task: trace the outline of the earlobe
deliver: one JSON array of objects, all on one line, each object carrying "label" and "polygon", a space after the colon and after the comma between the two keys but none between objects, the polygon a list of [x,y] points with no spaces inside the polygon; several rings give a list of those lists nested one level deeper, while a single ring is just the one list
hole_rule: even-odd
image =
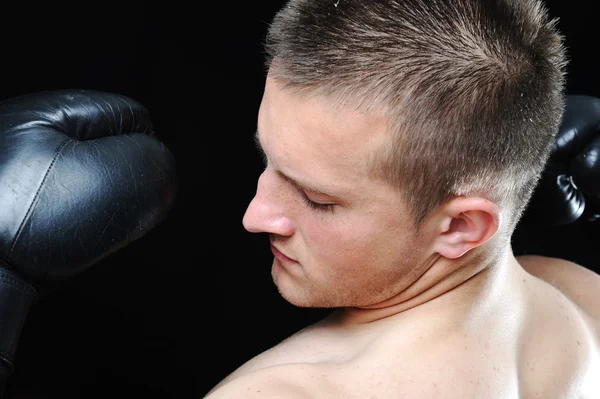
[{"label": "earlobe", "polygon": [[452,259],[460,258],[471,250],[482,245],[494,236],[498,230],[500,225],[500,210],[497,205],[487,200],[480,198],[457,198],[445,208],[441,221],[439,232],[434,247],[434,251],[447,258]]},{"label": "earlobe", "polygon": [[456,259],[461,257],[470,250],[476,247],[472,245],[465,245],[459,244],[455,245],[442,246],[440,250],[435,251],[446,258],[451,259]]}]

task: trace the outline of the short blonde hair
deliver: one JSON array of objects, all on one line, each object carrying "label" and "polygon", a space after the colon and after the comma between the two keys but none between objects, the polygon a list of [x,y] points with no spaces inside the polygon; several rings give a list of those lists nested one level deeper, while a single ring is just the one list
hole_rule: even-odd
[{"label": "short blonde hair", "polygon": [[335,1],[311,0],[290,0],[276,15],[269,28],[265,43],[267,67],[271,76],[283,83],[287,89],[326,96],[334,101],[347,102],[365,111],[384,112],[390,124],[390,141],[373,156],[373,176],[385,179],[401,191],[418,228],[431,211],[455,196],[483,196],[510,210],[505,233],[510,236],[527,205],[551,151],[563,112],[566,56],[562,37],[539,0],[398,0],[376,1],[343,0]]}]

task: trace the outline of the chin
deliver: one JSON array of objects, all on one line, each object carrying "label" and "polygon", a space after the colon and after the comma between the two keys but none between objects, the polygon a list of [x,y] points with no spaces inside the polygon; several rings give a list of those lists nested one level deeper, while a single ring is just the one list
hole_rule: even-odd
[{"label": "chin", "polygon": [[291,287],[288,285],[283,286],[275,282],[278,291],[282,298],[292,305],[305,308],[310,307],[314,307],[310,298],[307,298],[305,292],[301,292],[301,287]]},{"label": "chin", "polygon": [[277,289],[282,298],[292,305],[303,308],[310,308],[321,307],[317,302],[316,304],[314,298],[311,298],[306,289],[303,289],[304,287],[292,284],[288,281],[284,282],[274,280]]},{"label": "chin", "polygon": [[330,290],[315,290],[308,280],[306,274],[294,274],[282,267],[277,260],[274,260],[272,267],[272,280],[283,299],[295,306],[305,308],[332,308],[340,306],[339,298],[332,297]]},{"label": "chin", "polygon": [[285,300],[292,305],[302,308],[323,308],[321,309],[339,307],[340,305],[335,302],[333,298],[321,297],[316,297],[312,295],[310,290],[302,289],[305,287],[292,286],[294,287],[286,286],[276,285],[279,293],[282,297]]}]

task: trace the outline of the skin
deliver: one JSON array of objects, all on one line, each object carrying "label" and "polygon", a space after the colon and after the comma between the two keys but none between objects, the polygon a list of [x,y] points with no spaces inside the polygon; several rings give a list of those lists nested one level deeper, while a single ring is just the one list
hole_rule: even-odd
[{"label": "skin", "polygon": [[[282,296],[296,306],[336,308],[330,315],[247,362],[215,387],[207,397],[214,398],[247,397],[332,398],[397,397],[446,397],[450,391],[460,397],[514,398],[521,397],[579,397],[600,393],[600,387],[591,376],[600,375],[597,320],[585,307],[596,309],[600,298],[579,294],[579,303],[570,298],[578,281],[590,280],[591,271],[564,272],[577,266],[561,267],[562,277],[539,265],[546,259],[516,259],[509,245],[499,240],[504,211],[483,197],[455,197],[430,214],[417,234],[398,191],[383,181],[373,179],[368,172],[368,157],[387,140],[385,119],[330,104],[327,99],[303,96],[283,90],[281,84],[268,77],[259,113],[257,135],[267,163],[258,181],[257,191],[242,220],[248,232],[269,234],[273,253],[272,278]],[[585,290],[598,292],[599,281]]]},{"label": "skin", "polygon": [[[385,120],[343,109],[331,107],[325,100],[300,97],[284,91],[276,81],[268,79],[258,118],[258,139],[267,159],[267,166],[259,179],[256,195],[248,207],[243,220],[244,226],[249,232],[270,234],[272,247],[295,261],[286,262],[274,257],[272,268],[273,279],[282,296],[297,306],[342,308],[343,317],[349,322],[362,323],[384,318],[412,308],[450,291],[455,293],[452,300],[471,300],[471,293],[480,286],[493,287],[504,282],[498,275],[485,272],[491,268],[510,267],[502,265],[491,265],[486,269],[470,262],[468,252],[488,241],[498,231],[502,213],[495,204],[482,198],[457,198],[442,207],[428,219],[421,233],[417,235],[398,192],[384,181],[374,180],[368,174],[368,157],[387,139]],[[481,273],[485,274],[467,284],[462,283]],[[318,208],[307,206],[305,199],[318,204]],[[304,187],[313,186],[319,193]],[[507,265],[515,259],[506,258]]]}]

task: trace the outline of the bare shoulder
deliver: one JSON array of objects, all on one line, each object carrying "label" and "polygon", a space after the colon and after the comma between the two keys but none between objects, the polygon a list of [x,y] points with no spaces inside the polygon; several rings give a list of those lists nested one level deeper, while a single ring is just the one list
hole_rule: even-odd
[{"label": "bare shoulder", "polygon": [[279,398],[302,399],[309,399],[311,398],[304,388],[297,385],[293,384],[288,380],[279,379],[272,376],[268,376],[262,369],[260,372],[248,374],[232,380],[222,385],[207,395],[204,399],[223,399],[244,398],[248,399],[259,398]]},{"label": "bare shoulder", "polygon": [[307,399],[314,399],[316,392],[322,393],[329,391],[323,379],[319,377],[311,365],[293,364],[284,364],[255,370],[230,379],[216,387],[206,395],[204,399],[222,399],[243,398],[250,399],[259,398],[263,399],[272,398]]},{"label": "bare shoulder", "polygon": [[524,255],[516,258],[523,268],[529,273],[547,282],[559,290],[581,309],[594,319],[600,323],[600,275],[585,267],[568,260],[557,258],[547,257],[536,255]]}]

